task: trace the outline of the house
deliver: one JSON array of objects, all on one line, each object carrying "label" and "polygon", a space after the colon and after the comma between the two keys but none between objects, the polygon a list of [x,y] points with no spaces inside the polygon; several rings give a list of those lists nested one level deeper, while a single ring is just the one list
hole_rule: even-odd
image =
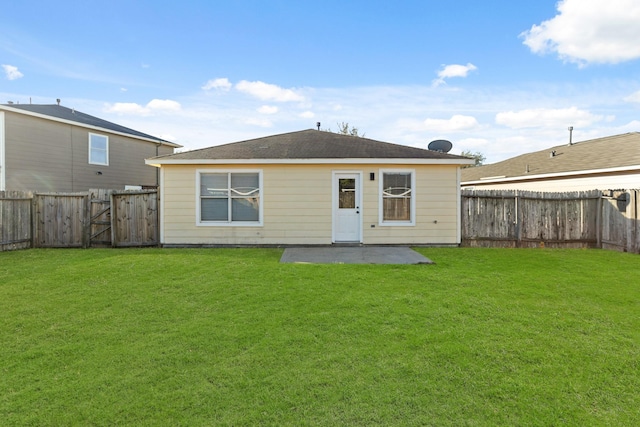
[{"label": "house", "polygon": [[158,186],[157,170],[145,165],[145,158],[172,153],[180,145],[100,119],[60,105],[12,104],[1,104],[0,109],[0,190],[26,190],[42,192],[70,192],[85,191],[91,188],[123,189],[127,186]]},{"label": "house", "polygon": [[474,189],[509,189],[558,192],[588,190],[630,189],[640,187],[640,132],[623,134],[552,147],[544,150],[525,154],[493,164],[463,169],[461,175],[463,188]]},{"label": "house", "polygon": [[455,245],[460,242],[460,166],[473,163],[470,158],[318,130],[304,130],[148,159],[147,163],[161,169],[161,213],[160,238],[163,245],[324,245],[336,243],[374,244],[428,244]]}]

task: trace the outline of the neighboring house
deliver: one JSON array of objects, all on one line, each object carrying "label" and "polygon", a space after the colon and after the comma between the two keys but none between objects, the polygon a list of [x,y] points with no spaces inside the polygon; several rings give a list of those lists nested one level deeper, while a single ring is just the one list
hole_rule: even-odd
[{"label": "neighboring house", "polygon": [[304,130],[148,159],[147,163],[161,168],[161,244],[168,245],[322,245],[335,243],[376,244],[432,244],[455,245],[460,243],[460,166],[473,163],[470,158],[318,130]]},{"label": "neighboring house", "polygon": [[640,132],[629,133],[558,146],[508,159],[494,164],[462,169],[462,188],[477,189],[509,189],[557,192],[587,190],[631,189],[640,187]]},{"label": "neighboring house", "polygon": [[112,189],[123,189],[127,186],[158,186],[157,170],[144,164],[145,158],[171,153],[180,145],[100,119],[60,105],[2,104],[0,108],[0,190],[26,190],[44,192],[70,192],[85,191],[91,188]]}]

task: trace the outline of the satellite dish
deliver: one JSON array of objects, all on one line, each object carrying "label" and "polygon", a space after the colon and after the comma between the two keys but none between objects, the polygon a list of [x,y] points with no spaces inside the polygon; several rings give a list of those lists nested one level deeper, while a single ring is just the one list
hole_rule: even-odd
[{"label": "satellite dish", "polygon": [[452,144],[450,141],[446,140],[435,140],[431,142],[430,142],[428,146],[428,149],[433,151],[437,151],[445,153],[448,153],[452,148]]}]

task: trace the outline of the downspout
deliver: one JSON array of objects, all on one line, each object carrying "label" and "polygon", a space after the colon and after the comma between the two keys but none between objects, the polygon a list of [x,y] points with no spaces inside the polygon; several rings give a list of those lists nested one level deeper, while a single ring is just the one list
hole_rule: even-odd
[{"label": "downspout", "polygon": [[5,149],[5,113],[0,111],[0,191],[6,191],[6,180]]},{"label": "downspout", "polygon": [[461,246],[462,240],[461,220],[462,214],[462,207],[461,184],[461,166],[457,166],[456,174],[457,204],[456,202],[457,208],[457,222],[456,241],[458,246]]},{"label": "downspout", "polygon": [[[160,170],[160,168],[156,168],[156,189],[159,189],[160,180],[159,176]],[[160,143],[157,143],[155,147],[155,155],[156,157],[159,156],[159,151]]]}]

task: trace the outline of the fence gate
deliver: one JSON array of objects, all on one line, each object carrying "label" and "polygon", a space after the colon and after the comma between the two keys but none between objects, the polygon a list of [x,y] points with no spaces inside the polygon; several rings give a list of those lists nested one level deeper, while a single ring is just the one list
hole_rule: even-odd
[{"label": "fence gate", "polygon": [[31,247],[32,226],[31,219],[31,205],[33,196],[32,193],[17,191],[0,191],[0,252],[6,250],[26,249]]},{"label": "fence gate", "polygon": [[143,246],[157,246],[159,242],[158,235],[158,204],[157,191],[153,190],[147,191],[123,192],[113,192],[111,195],[111,219],[112,223],[111,232],[112,247]]},{"label": "fence gate", "polygon": [[35,193],[33,201],[34,230],[33,234],[35,247],[87,247],[89,243],[86,238],[89,224],[86,220],[88,213],[88,193]]},{"label": "fence gate", "polygon": [[111,204],[110,196],[113,191],[102,189],[92,189],[89,191],[90,205],[90,247],[110,247],[112,243],[111,238]]}]

